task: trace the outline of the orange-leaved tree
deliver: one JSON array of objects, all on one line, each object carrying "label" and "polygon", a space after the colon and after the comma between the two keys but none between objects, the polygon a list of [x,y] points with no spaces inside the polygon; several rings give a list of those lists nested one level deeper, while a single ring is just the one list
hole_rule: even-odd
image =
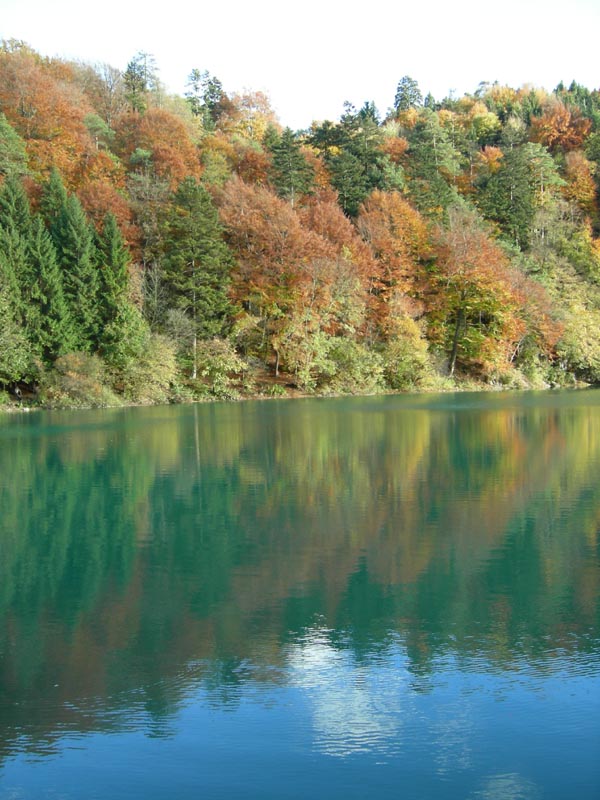
[{"label": "orange-leaved tree", "polygon": [[376,323],[384,334],[391,335],[396,315],[408,312],[415,317],[421,311],[418,299],[420,294],[424,262],[432,255],[427,225],[419,213],[396,191],[386,192],[376,189],[362,204],[357,222],[358,229],[371,249],[373,257],[372,263],[373,269],[370,280],[370,290]]},{"label": "orange-leaved tree", "polygon": [[[352,336],[361,323],[364,311],[361,282],[351,254],[333,233],[337,221],[326,221],[327,211],[319,209],[320,223],[312,216],[312,225],[331,232],[331,238],[318,232],[307,223],[311,216],[306,209],[302,215],[266,187],[249,185],[238,178],[232,178],[217,195],[217,202],[237,264],[232,276],[232,295],[242,310],[238,322],[244,348],[262,355],[265,359],[274,352],[276,373],[281,359],[307,388],[324,364],[332,338],[342,334]],[[351,229],[346,229],[348,241],[352,241]]]},{"label": "orange-leaved tree", "polygon": [[129,112],[120,116],[115,123],[115,148],[119,156],[133,168],[140,165],[152,167],[155,175],[169,182],[169,189],[174,190],[187,177],[200,177],[201,167],[197,149],[193,143],[188,129],[182,120],[167,110],[152,107],[142,116],[134,112]]},{"label": "orange-leaved tree", "polygon": [[29,166],[37,177],[46,177],[53,166],[57,168],[69,188],[77,188],[77,182],[81,175],[81,166],[94,152],[95,146],[84,121],[87,114],[93,110],[80,89],[69,78],[68,64],[59,69],[24,46],[13,50],[0,48],[0,109],[25,142],[29,158]]},{"label": "orange-leaved tree", "polygon": [[533,118],[531,124],[531,139],[548,147],[551,152],[555,152],[561,150],[566,152],[580,148],[591,129],[591,120],[582,117],[577,109],[570,109],[557,99],[547,104],[541,117]]},{"label": "orange-leaved tree", "polygon": [[478,217],[470,211],[455,208],[450,210],[448,225],[439,230],[435,247],[436,257],[429,274],[430,285],[426,297],[431,339],[447,354],[449,375],[453,375],[457,364],[486,376],[496,371],[503,371],[512,360],[516,343],[520,342],[528,328],[520,312],[523,302],[514,280],[508,258],[483,227]]}]

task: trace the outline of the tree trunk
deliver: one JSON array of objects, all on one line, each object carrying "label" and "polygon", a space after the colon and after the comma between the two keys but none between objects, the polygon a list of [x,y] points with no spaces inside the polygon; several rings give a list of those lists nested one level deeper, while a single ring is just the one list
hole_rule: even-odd
[{"label": "tree trunk", "polygon": [[193,360],[192,379],[196,380],[197,376],[197,335],[194,330],[193,339]]},{"label": "tree trunk", "polygon": [[457,357],[457,353],[460,330],[463,324],[464,318],[464,313],[462,309],[459,309],[457,313],[451,353],[450,355],[449,368],[449,374],[451,378],[454,373]]},{"label": "tree trunk", "polygon": [[197,377],[197,324],[196,285],[196,268],[195,259],[192,259],[191,265],[192,269],[193,283],[192,296],[193,300],[192,313],[194,330],[193,331],[193,361],[192,378],[194,381]]}]

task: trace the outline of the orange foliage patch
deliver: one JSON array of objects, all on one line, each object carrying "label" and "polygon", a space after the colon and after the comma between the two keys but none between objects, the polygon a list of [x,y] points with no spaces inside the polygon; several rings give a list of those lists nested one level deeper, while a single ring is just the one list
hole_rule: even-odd
[{"label": "orange foliage patch", "polygon": [[558,100],[548,105],[542,116],[532,120],[531,127],[531,140],[547,146],[553,153],[557,150],[570,151],[580,147],[591,129],[591,121],[581,117],[577,111],[570,110]]}]

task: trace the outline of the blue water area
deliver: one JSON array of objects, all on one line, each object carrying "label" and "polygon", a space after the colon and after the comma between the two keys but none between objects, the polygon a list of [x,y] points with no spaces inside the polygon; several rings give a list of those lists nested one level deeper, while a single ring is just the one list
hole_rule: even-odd
[{"label": "blue water area", "polygon": [[389,798],[598,800],[600,792],[600,391],[330,399],[7,415],[0,420],[0,800],[51,798]]}]

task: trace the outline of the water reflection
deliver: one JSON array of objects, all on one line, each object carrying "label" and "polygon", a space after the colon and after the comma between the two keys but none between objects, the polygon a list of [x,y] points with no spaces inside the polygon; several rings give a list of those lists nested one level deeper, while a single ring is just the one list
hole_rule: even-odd
[{"label": "water reflection", "polygon": [[290,681],[305,693],[309,702],[316,747],[329,755],[343,757],[359,752],[372,751],[389,754],[390,741],[399,746],[402,722],[403,702],[410,702],[408,687],[408,671],[396,664],[391,670],[383,658],[375,658],[372,663],[356,663],[350,650],[333,647],[327,632],[317,629],[307,632],[304,638],[288,650]]},{"label": "water reflection", "polygon": [[[467,681],[460,696],[443,696],[450,675],[496,675],[495,692],[512,692],[510,681],[597,677],[599,645],[600,393],[586,393],[314,401],[41,414],[0,419],[0,708],[2,717],[0,757],[24,751],[50,753],[65,733],[143,729],[155,736],[172,736],[174,721],[192,697],[219,709],[240,709],[251,690],[300,692],[310,715],[314,748],[338,759],[370,751],[386,759],[403,751],[417,730],[433,748],[436,774],[471,769],[477,728],[471,703],[474,684],[485,695],[485,680]],[[472,791],[472,797],[535,797],[526,779],[509,771],[493,774]],[[425,699],[436,695],[435,710]]]},{"label": "water reflection", "polygon": [[492,776],[486,780],[482,788],[476,791],[473,796],[479,800],[535,800],[542,797],[541,791],[531,782],[516,774],[500,774]]}]

